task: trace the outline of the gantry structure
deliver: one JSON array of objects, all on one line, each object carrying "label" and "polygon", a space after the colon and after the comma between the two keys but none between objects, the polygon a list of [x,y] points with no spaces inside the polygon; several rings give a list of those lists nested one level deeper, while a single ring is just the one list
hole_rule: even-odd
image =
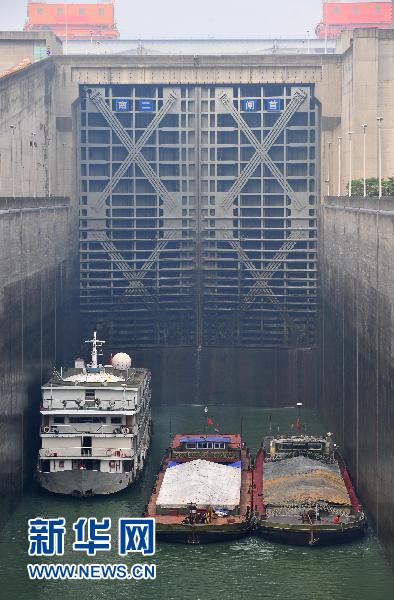
[{"label": "gantry structure", "polygon": [[80,272],[81,308],[86,329],[99,325],[114,347],[212,346],[259,347],[272,348],[309,347],[314,343],[317,279],[316,271],[317,113],[313,85],[280,84],[182,85],[131,85],[127,84],[81,85],[79,106],[80,224]]}]

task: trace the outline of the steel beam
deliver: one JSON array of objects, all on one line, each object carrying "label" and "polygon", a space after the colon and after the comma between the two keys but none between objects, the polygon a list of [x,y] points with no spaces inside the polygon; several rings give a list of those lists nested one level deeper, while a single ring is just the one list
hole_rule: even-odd
[{"label": "steel beam", "polygon": [[136,145],[131,139],[129,135],[118,119],[114,114],[105,101],[99,91],[88,90],[88,94],[90,99],[105,119],[110,127],[114,131],[130,154],[133,154],[133,159],[138,165],[156,192],[169,207],[175,208],[177,204],[174,199],[168,191],[161,180],[141,153],[141,151],[136,149]]},{"label": "steel beam", "polygon": [[298,341],[302,341],[305,335],[304,329],[297,324],[283,307],[267,283],[260,280],[259,272],[238,241],[227,235],[227,239],[231,246],[237,253],[241,262],[242,262],[255,280],[261,284],[261,292],[273,305],[278,311],[290,329],[296,333]]},{"label": "steel beam", "polygon": [[239,111],[236,110],[231,100],[225,92],[219,96],[220,100],[233,117],[241,130],[256,150],[256,152],[234,183],[222,201],[222,206],[227,208],[231,206],[234,200],[239,194],[247,181],[255,170],[261,163],[265,164],[270,170],[282,187],[285,193],[300,210],[305,206],[296,195],[284,176],[268,154],[268,152],[278,136],[285,128],[287,124],[304,101],[307,96],[303,90],[299,89],[295,91],[288,106],[283,112],[262,143],[260,143],[253,132],[242,117]]},{"label": "steel beam", "polygon": [[[170,207],[174,208],[177,204],[141,153],[142,148],[165,115],[170,109],[177,97],[175,93],[171,93],[162,108],[157,114],[136,144],[132,140],[103,98],[99,91],[88,90],[89,98],[121,140],[129,153],[115,175],[108,184],[95,205],[96,211],[103,205],[108,195],[132,163],[137,163],[158,194]],[[168,234],[161,240],[149,259],[144,264],[139,275],[130,272],[129,265],[104,234],[100,234],[96,237],[104,249],[108,252],[118,268],[130,282],[126,295],[135,292],[145,295],[149,294],[141,281],[157,256],[167,243],[175,234]]]},{"label": "steel beam", "polygon": [[149,297],[154,300],[152,296],[137,276],[134,270],[130,269],[129,264],[124,260],[123,256],[119,253],[114,245],[104,234],[99,232],[97,235],[97,241],[100,242],[103,248],[109,255],[121,273],[129,283],[129,289],[142,296]]},{"label": "steel beam", "polygon": [[177,95],[173,92],[171,92],[166,101],[154,118],[149,124],[143,134],[136,143],[133,151],[129,151],[129,154],[121,164],[115,174],[111,176],[107,185],[92,208],[93,208],[97,211],[104,205],[107,198],[111,193],[132,163],[136,161],[136,155],[139,154],[142,149],[149,139],[152,134],[157,128],[164,117],[169,111],[177,99]]},{"label": "steel beam", "polygon": [[282,264],[286,259],[289,253],[293,250],[296,245],[297,241],[301,240],[305,238],[304,232],[297,231],[293,231],[286,242],[281,247],[271,260],[269,265],[259,272],[258,270],[259,276],[252,288],[248,291],[241,304],[241,310],[247,310],[256,297],[261,294],[265,295],[264,292],[267,288],[268,282],[273,276],[278,269],[280,264]]},{"label": "steel beam", "polygon": [[117,267],[124,276],[129,282],[128,288],[124,291],[123,296],[129,296],[136,292],[137,293],[146,297],[150,297],[153,302],[154,298],[143,284],[142,280],[146,275],[151,267],[156,261],[157,258],[168,242],[176,237],[176,232],[167,232],[164,238],[158,242],[156,247],[152,252],[141,268],[137,272],[129,267],[129,264],[125,261],[123,257],[117,250],[113,243],[102,233],[97,233],[97,240],[115,263]]}]

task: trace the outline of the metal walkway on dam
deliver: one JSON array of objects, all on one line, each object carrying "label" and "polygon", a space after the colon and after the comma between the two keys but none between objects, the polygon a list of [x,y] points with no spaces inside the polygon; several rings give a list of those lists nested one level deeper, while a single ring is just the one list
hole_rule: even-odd
[{"label": "metal walkway on dam", "polygon": [[[52,369],[78,354],[80,341],[96,324],[110,351],[129,350],[136,365],[152,368],[154,403],[166,405],[209,403],[277,407],[293,406],[300,401],[318,410],[340,443],[360,495],[393,565],[394,537],[392,514],[394,449],[392,427],[394,421],[392,396],[394,335],[393,226],[393,198],[346,197],[348,180],[362,178],[364,155],[367,177],[392,177],[394,160],[394,31],[360,30],[342,35],[334,54],[222,55],[144,55],[52,56],[0,79],[0,328],[0,375],[1,391],[0,487],[10,496],[20,493],[32,473],[40,386]],[[13,36],[1,36],[0,44],[10,45],[0,57],[14,52]],[[29,40],[34,51],[39,33]]]},{"label": "metal walkway on dam", "polygon": [[214,346],[307,347],[314,343],[316,303],[316,106],[313,97],[313,88],[278,84],[217,87],[118,85],[81,88],[80,119],[80,282],[82,315],[88,331],[95,323],[107,330],[111,345],[125,346],[132,339],[135,346]]}]

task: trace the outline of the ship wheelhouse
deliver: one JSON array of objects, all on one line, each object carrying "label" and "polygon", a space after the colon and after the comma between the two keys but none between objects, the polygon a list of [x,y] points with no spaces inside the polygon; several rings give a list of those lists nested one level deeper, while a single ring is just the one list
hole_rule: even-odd
[{"label": "ship wheelhouse", "polygon": [[269,459],[275,459],[303,455],[318,459],[331,456],[334,448],[330,433],[327,438],[303,435],[277,438],[271,438],[269,442]]},{"label": "ship wheelhouse", "polygon": [[241,438],[237,435],[208,435],[204,434],[192,435],[187,435],[183,434],[175,436],[171,444],[171,455],[172,459],[180,462],[208,458],[215,461],[225,463],[229,463],[240,460],[241,454]]}]

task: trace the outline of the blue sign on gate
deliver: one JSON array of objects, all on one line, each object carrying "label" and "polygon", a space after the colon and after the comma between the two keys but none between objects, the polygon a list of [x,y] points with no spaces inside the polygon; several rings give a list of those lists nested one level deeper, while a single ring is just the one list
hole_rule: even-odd
[{"label": "blue sign on gate", "polygon": [[154,101],[150,99],[145,99],[143,100],[139,100],[138,103],[138,109],[139,111],[152,112],[154,111]]},{"label": "blue sign on gate", "polygon": [[130,111],[130,100],[126,99],[116,99],[115,102],[115,108],[116,112],[125,112]]},{"label": "blue sign on gate", "polygon": [[272,98],[268,99],[264,99],[264,107],[266,111],[271,112],[276,112],[281,110],[281,100],[278,98]]},{"label": "blue sign on gate", "polygon": [[244,99],[242,102],[244,112],[245,111],[257,111],[258,109],[258,101],[255,99]]}]

